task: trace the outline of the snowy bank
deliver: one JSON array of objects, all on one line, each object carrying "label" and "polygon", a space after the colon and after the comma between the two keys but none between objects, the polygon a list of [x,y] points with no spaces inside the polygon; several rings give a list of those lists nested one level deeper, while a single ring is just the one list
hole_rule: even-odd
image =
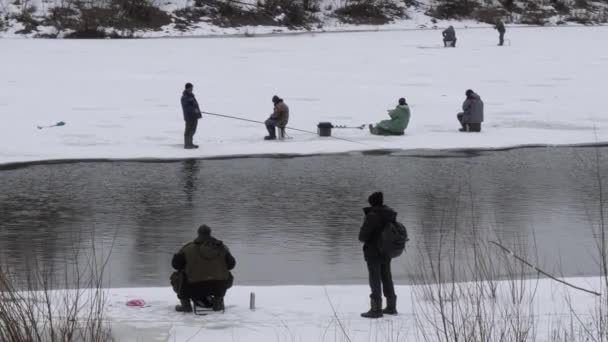
[{"label": "snowy bank", "polygon": [[[399,315],[372,320],[362,318],[358,315],[369,308],[368,286],[292,286],[258,287],[238,286],[230,290],[226,298],[226,313],[212,313],[206,316],[199,316],[174,312],[174,306],[177,302],[171,288],[149,288],[113,289],[109,290],[108,315],[114,336],[124,341],[258,341],[422,341],[420,326],[427,323],[424,315],[433,312],[435,304],[423,295],[425,291],[422,286],[397,286]],[[509,292],[513,287],[517,288],[521,285],[525,292],[535,293],[531,303],[522,302],[521,312],[523,321],[529,320],[536,331],[536,341],[551,341],[555,333],[568,329],[567,324],[576,315],[585,323],[590,324],[597,296],[574,290],[549,279],[518,282],[498,282],[498,299],[484,298],[484,306],[502,308],[511,300]],[[565,279],[586,288],[598,289],[602,280],[598,278]],[[126,307],[126,301],[135,298],[144,299],[147,304],[142,308]],[[493,324],[496,330],[508,319],[496,311],[496,320]],[[252,291],[256,296],[256,307],[254,311],[249,309],[249,296]],[[461,308],[465,306],[466,298],[458,298]]]},{"label": "snowy bank", "polygon": [[[497,33],[492,29],[459,30],[457,49],[443,49],[440,31],[385,32],[252,38],[216,39],[91,40],[0,40],[3,56],[0,101],[0,163],[61,159],[114,158],[190,158],[250,154],[307,154],[379,149],[491,148],[531,144],[576,144],[608,141],[608,117],[603,101],[608,70],[608,50],[598,44],[608,33],[607,27],[531,28],[510,29],[507,33],[507,46],[497,47]],[[413,116],[405,135],[398,137],[371,136],[366,130],[333,130],[332,135],[350,142],[287,129],[289,140],[266,142],[261,139],[266,133],[263,125],[207,115],[200,121],[195,140],[202,147],[197,150],[183,150],[183,120],[179,101],[184,82],[194,82],[194,91],[204,111],[264,121],[272,110],[271,96],[277,94],[284,98],[291,110],[290,127],[316,132],[317,122],[327,121],[343,125],[360,125],[386,119],[386,109],[395,107],[398,97],[407,97]],[[480,134],[459,134],[456,117],[468,88],[476,90],[485,101],[486,121]],[[38,125],[50,125],[59,121],[66,121],[66,126],[38,129]]]}]

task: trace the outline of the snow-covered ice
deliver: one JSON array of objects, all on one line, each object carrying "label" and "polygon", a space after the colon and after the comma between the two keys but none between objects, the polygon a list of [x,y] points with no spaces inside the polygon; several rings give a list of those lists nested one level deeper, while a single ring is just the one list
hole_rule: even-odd
[{"label": "snow-covered ice", "polygon": [[[273,153],[324,153],[356,150],[479,147],[500,147],[527,144],[577,144],[608,140],[608,116],[603,102],[608,74],[608,50],[600,44],[608,33],[607,27],[512,28],[507,31],[507,46],[497,47],[497,32],[490,29],[457,30],[459,40],[457,49],[443,49],[440,30],[297,35],[293,36],[217,39],[82,40],[40,40],[2,39],[0,110],[0,163],[72,158],[178,158]],[[179,101],[184,82],[194,82],[194,91],[204,111],[264,121],[272,110],[271,96],[276,94],[284,98],[291,110],[290,127],[314,131],[318,122],[329,121],[335,124],[358,125],[386,119],[386,109],[394,107],[398,98],[405,95],[411,107],[412,119],[404,137],[376,137],[359,130],[334,130],[332,135],[357,141],[353,143],[290,130],[291,139],[279,142],[266,142],[261,139],[266,133],[263,125],[207,116],[201,119],[195,141],[202,147],[197,150],[183,151],[183,122]],[[486,103],[486,120],[482,134],[458,134],[455,116],[459,110],[467,87],[476,90]],[[35,126],[53,124],[64,120],[67,126],[38,130]]]},{"label": "snow-covered ice", "polygon": [[[422,295],[422,289],[415,286],[397,286],[399,316],[387,316],[376,321],[362,318],[358,315],[369,308],[369,288],[365,286],[279,286],[256,287],[238,286],[230,290],[226,298],[226,313],[213,313],[207,316],[198,316],[174,312],[174,306],[177,302],[171,288],[152,288],[112,289],[108,294],[108,316],[114,335],[121,341],[252,341],[420,341],[416,326],[425,321],[424,314],[432,312],[430,301]],[[597,296],[574,290],[549,279],[527,281],[514,286],[524,285],[525,292],[535,293],[532,306],[522,305],[522,312],[532,315],[538,341],[551,341],[550,334],[566,327],[575,312],[583,322],[590,322]],[[596,289],[600,287],[601,278],[574,278],[565,280],[589,289]],[[502,282],[498,284],[498,293],[504,294],[495,303],[504,302],[496,307],[506,307],[510,298],[508,294],[514,283]],[[135,298],[145,299],[147,306],[142,308],[126,307],[125,302]],[[256,294],[256,311],[249,310],[249,296],[252,291]],[[347,340],[338,324],[343,324],[348,336]],[[488,306],[494,301],[486,298]],[[572,305],[571,311],[567,299]]]},{"label": "snow-covered ice", "polygon": [[[177,158],[276,153],[325,153],[372,149],[485,148],[532,144],[575,144],[608,141],[608,118],[604,103],[608,73],[608,49],[599,43],[605,40],[608,28],[570,28],[511,28],[507,33],[507,47],[497,47],[497,33],[490,29],[458,30],[458,49],[442,49],[440,30],[375,32],[222,39],[165,39],[93,41],[1,39],[0,88],[0,163],[71,158]],[[202,317],[188,316],[174,312],[175,297],[170,288],[109,289],[108,316],[115,334],[122,341],[336,341],[345,340],[332,310],[329,298],[352,341],[396,340],[394,333],[409,341],[415,341],[415,309],[429,305],[413,291],[415,286],[397,286],[400,316],[373,321],[358,317],[368,307],[368,287],[364,286],[320,286],[236,287],[228,293],[226,313]],[[200,150],[182,150],[183,123],[179,99],[184,83],[190,81],[204,111],[264,121],[272,109],[271,96],[277,94],[284,98],[291,110],[290,127],[315,131],[317,122],[351,125],[380,121],[401,95],[407,98],[412,110],[412,119],[404,137],[377,137],[358,130],[334,130],[332,135],[355,141],[349,142],[291,130],[287,130],[292,139],[267,143],[260,138],[266,133],[262,125],[204,115],[195,138]],[[533,313],[546,320],[537,332],[542,337],[551,332],[551,317],[571,317],[563,292],[570,292],[575,311],[586,316],[595,306],[595,296],[572,291],[546,278],[538,282]],[[482,134],[458,134],[456,116],[468,87],[477,91],[486,103],[486,120]],[[569,279],[583,287],[599,288],[599,278]],[[125,307],[127,299],[143,298],[150,306],[142,308]],[[248,310],[249,292],[257,293],[257,311]],[[40,130],[35,127],[60,121],[68,125]]]}]

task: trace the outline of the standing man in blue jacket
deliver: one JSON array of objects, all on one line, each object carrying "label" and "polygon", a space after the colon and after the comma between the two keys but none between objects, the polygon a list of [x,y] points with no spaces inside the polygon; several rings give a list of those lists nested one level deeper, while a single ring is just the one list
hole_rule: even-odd
[{"label": "standing man in blue jacket", "polygon": [[196,132],[198,121],[202,117],[198,103],[193,93],[193,85],[190,83],[186,83],[181,99],[181,103],[183,111],[183,115],[185,123],[184,142],[184,149],[195,149],[200,146],[193,144],[193,137]]}]

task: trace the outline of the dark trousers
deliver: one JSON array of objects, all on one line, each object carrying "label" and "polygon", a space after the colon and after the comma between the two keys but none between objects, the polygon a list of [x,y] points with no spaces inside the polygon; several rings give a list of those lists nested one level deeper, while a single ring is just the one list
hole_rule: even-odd
[{"label": "dark trousers", "polygon": [[452,40],[448,40],[444,39],[444,47],[456,47],[456,43],[457,39]]},{"label": "dark trousers", "polygon": [[232,287],[234,279],[231,273],[228,280],[213,280],[196,283],[189,283],[184,272],[178,271],[171,274],[170,281],[174,291],[179,299],[191,299],[197,301],[204,301],[207,297],[211,296],[224,297],[228,289]]},{"label": "dark trousers", "polygon": [[481,130],[481,123],[464,123],[463,120],[464,115],[463,113],[459,113],[458,115],[457,113],[457,118],[461,125],[464,130],[468,132],[480,132]]},{"label": "dark trousers", "polygon": [[187,139],[193,137],[196,132],[198,123],[198,119],[189,119],[185,120],[185,128],[184,135]]},{"label": "dark trousers", "polygon": [[277,121],[272,119],[267,119],[265,122],[265,124],[269,134],[269,136],[275,138],[276,136],[276,134],[275,127],[279,127],[279,125]]},{"label": "dark trousers", "polygon": [[504,43],[504,36],[505,32],[499,32],[499,44],[501,47]]},{"label": "dark trousers", "polygon": [[367,262],[371,292],[370,299],[377,301],[381,301],[383,293],[386,298],[391,298],[395,297],[394,285],[393,283],[391,269],[391,259],[387,261],[379,262]]}]

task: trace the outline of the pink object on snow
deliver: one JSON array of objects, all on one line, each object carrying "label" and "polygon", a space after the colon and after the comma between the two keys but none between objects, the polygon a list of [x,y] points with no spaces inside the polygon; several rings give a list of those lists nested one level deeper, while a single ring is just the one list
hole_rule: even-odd
[{"label": "pink object on snow", "polygon": [[145,301],[142,299],[133,299],[128,301],[127,301],[126,305],[128,306],[137,307],[142,307],[145,305]]}]

